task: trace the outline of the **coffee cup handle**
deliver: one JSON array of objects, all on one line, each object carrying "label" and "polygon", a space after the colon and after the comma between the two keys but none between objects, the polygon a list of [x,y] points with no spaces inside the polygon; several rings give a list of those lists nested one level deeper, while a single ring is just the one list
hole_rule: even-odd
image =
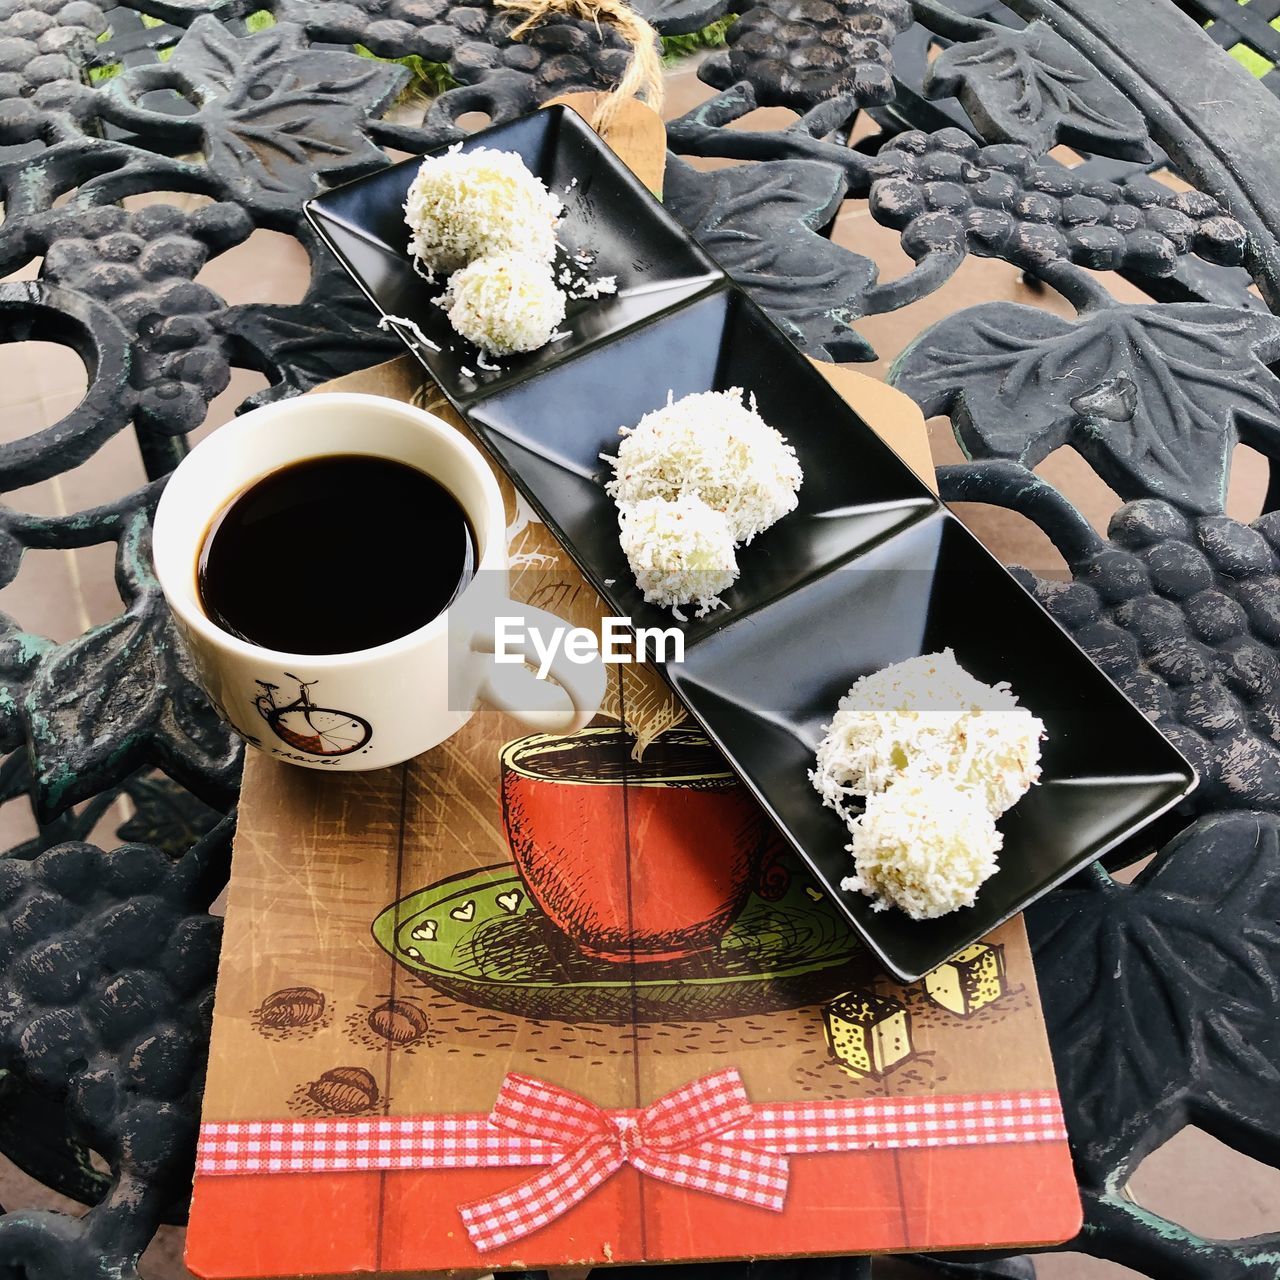
[{"label": "coffee cup handle", "polygon": [[557,649],[548,666],[547,678],[540,678],[522,662],[497,661],[497,615],[524,620],[523,639],[505,644],[507,652],[519,653],[523,660],[537,665],[542,659],[528,637],[533,628],[548,636],[567,627],[566,621],[544,610],[520,602],[504,601],[494,618],[481,625],[470,641],[473,652],[487,656],[476,695],[481,701],[516,718],[533,731],[547,733],[573,732],[586,726],[599,709],[606,690],[606,673],[598,652],[589,661],[572,661],[561,647]]}]

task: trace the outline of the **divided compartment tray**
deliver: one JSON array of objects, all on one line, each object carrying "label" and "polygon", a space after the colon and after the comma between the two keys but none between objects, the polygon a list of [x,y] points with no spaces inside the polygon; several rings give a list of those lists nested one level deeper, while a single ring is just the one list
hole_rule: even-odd
[{"label": "divided compartment tray", "polygon": [[[805,477],[796,511],[739,550],[740,577],[719,611],[685,624],[685,661],[662,667],[668,681],[883,964],[900,980],[913,981],[1172,807],[1195,786],[1195,772],[1184,758],[849,406],[747,296],[723,276],[694,288],[640,289],[656,306],[644,319],[573,339],[465,394],[446,368],[437,381],[568,551],[613,612],[640,626],[671,626],[672,614],[644,602],[619,546],[615,506],[602,487],[610,471],[599,455],[616,452],[619,431],[673,396],[739,387],[755,395],[761,416],[795,446]],[[981,681],[1008,680],[1023,704],[1046,722],[1042,782],[998,821],[1004,837],[999,872],[980,888],[976,905],[930,921],[913,921],[895,909],[875,912],[868,897],[839,888],[852,867],[842,820],[822,805],[808,778],[817,743],[849,684],[887,664],[946,647]],[[662,209],[632,178],[623,225],[641,225]],[[577,118],[559,109],[561,123],[541,130],[612,154]],[[405,305],[404,293],[387,295],[376,278],[361,283],[384,311]],[[501,147],[530,117],[470,139]],[[389,169],[310,203],[333,202],[387,176]],[[406,337],[409,347],[436,377],[438,357]],[[616,264],[604,248],[596,269],[611,274]],[[563,173],[539,150],[540,172]],[[680,272],[670,265],[654,275],[669,281]],[[610,245],[604,219],[592,228]]]}]

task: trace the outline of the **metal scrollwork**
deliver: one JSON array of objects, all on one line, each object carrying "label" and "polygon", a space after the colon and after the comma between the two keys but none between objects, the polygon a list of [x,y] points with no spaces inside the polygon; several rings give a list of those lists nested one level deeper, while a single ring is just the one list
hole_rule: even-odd
[{"label": "metal scrollwork", "polygon": [[1280,321],[1268,314],[1201,304],[1101,306],[1070,322],[1040,309],[1007,302],[973,306],[933,327],[900,357],[890,377],[919,403],[927,415],[947,413],[966,452],[975,457],[1010,458],[1031,469],[1062,445],[1071,444],[1122,498],[1160,497],[1196,513],[1220,512],[1225,499],[1231,451],[1245,428],[1252,443],[1276,448],[1280,382],[1267,366],[1280,357]]},{"label": "metal scrollwork", "polygon": [[[698,72],[715,94],[670,125],[666,204],[809,354],[845,361],[876,357],[857,320],[905,308],[939,290],[971,255],[1001,259],[1070,302],[1075,317],[1001,300],[970,306],[918,335],[891,375],[930,414],[946,414],[969,460],[940,473],[947,498],[1000,504],[1033,518],[1064,554],[1071,580],[1021,575],[1030,590],[1197,765],[1203,779],[1173,837],[1131,886],[1098,867],[1037,904],[1028,920],[1086,1208],[1086,1230],[1073,1245],[1165,1279],[1261,1276],[1280,1241],[1208,1242],[1132,1204],[1123,1185],[1142,1157],[1190,1122],[1260,1159],[1280,1163],[1277,818],[1280,800],[1280,489],[1250,524],[1224,513],[1236,444],[1278,457],[1280,329],[1265,305],[1280,274],[1280,181],[1249,129],[1280,130],[1256,85],[1161,0],[644,0],[637,6],[667,36],[737,14]],[[240,751],[200,695],[149,570],[149,523],[161,486],[236,366],[267,376],[248,405],[291,395],[397,351],[301,219],[303,198],[411,150],[460,138],[467,112],[505,121],[562,92],[613,86],[628,58],[616,33],[557,15],[513,41],[514,16],[495,4],[420,0],[137,0],[113,10],[94,0],[0,0],[0,271],[38,277],[0,283],[0,337],[62,342],[85,362],[88,392],[61,421],[0,447],[0,487],[7,493],[81,466],[121,431],[135,434],[150,480],[91,509],[51,517],[0,507],[0,584],[12,583],[27,552],[114,544],[121,612],[62,644],[0,617],[0,802],[32,805],[40,828],[0,859],[0,1149],[55,1187],[96,1204],[84,1219],[20,1212],[0,1215],[0,1268],[42,1278],[129,1276],[158,1222],[184,1212],[218,934],[204,908],[222,883]],[[312,261],[303,299],[230,304],[202,281],[205,265],[264,227],[296,238]],[[1060,447],[1074,448],[1122,501],[1104,535],[1035,469]],[[863,204],[912,260],[896,279],[830,235],[839,214]],[[867,1276],[869,1263],[851,1259],[680,1269],[692,1277]],[[936,1274],[1028,1280],[1031,1258],[918,1258]],[[122,793],[136,808],[111,854],[82,843]],[[755,126],[759,106],[795,112],[784,127]],[[1108,271],[1144,296],[1116,302]],[[1222,31],[1246,11],[1219,4]],[[1213,101],[1249,104],[1214,117]]]},{"label": "metal scrollwork", "polygon": [[1059,142],[1084,148],[1095,153],[1135,160],[1150,159],[1146,122],[1141,113],[1119,89],[1097,75],[1086,59],[1042,21],[1034,21],[1019,31],[988,21],[959,19],[932,5],[925,9],[942,31],[960,36],[930,64],[921,86],[929,97],[956,95],[980,136],[989,142],[1017,142],[1039,156]]},{"label": "metal scrollwork", "polygon": [[[340,51],[311,48],[301,27],[282,22],[259,34],[238,38],[227,32],[214,16],[197,17],[164,62],[127,69],[104,85],[101,112],[104,120],[186,151],[201,151],[206,168],[223,181],[227,194],[247,207],[266,211],[279,208],[295,216],[300,197],[385,165],[386,157],[360,127],[366,118],[385,109],[409,76],[405,68]],[[148,104],[148,100],[161,90],[172,90],[195,108],[179,116]]]},{"label": "metal scrollwork", "polygon": [[827,241],[819,233],[843,202],[847,184],[839,170],[812,161],[779,160],[703,173],[674,158],[667,169],[665,199],[703,245],[745,286],[794,340],[816,356],[834,360],[874,358],[874,352],[850,325],[851,318],[862,313],[862,299],[875,274],[872,262]]},{"label": "metal scrollwork", "polygon": [[1204,818],[1169,844],[1130,886],[1115,882],[1098,866],[1028,914],[1036,939],[1037,974],[1045,1001],[1086,1210],[1086,1237],[1108,1235],[1107,1254],[1169,1277],[1264,1275],[1274,1262],[1274,1236],[1232,1243],[1206,1240],[1138,1207],[1125,1193],[1125,1182],[1143,1157],[1189,1122],[1197,1124],[1232,1144],[1268,1156],[1275,1137],[1275,1093],[1280,1081],[1280,980],[1280,833],[1275,815],[1235,811]]}]

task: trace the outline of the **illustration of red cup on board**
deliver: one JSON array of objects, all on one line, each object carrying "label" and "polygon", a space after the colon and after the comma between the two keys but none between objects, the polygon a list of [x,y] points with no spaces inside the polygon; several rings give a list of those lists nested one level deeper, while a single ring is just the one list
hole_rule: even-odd
[{"label": "illustration of red cup on board", "polygon": [[550,920],[591,957],[617,962],[674,960],[714,946],[732,924],[753,889],[771,899],[786,891],[786,871],[771,862],[779,840],[768,818],[700,731],[685,726],[667,730],[646,747],[639,762],[631,757],[635,739],[622,728],[589,728],[570,735],[533,735],[506,744],[501,755],[503,817],[511,854],[530,894]]}]

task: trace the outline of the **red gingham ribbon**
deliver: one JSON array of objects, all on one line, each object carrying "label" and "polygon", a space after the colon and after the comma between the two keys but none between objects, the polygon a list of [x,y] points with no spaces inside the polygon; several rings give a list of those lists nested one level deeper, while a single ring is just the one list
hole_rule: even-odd
[{"label": "red gingham ribbon", "polygon": [[196,1172],[202,1176],[302,1172],[547,1167],[532,1180],[460,1209],[477,1250],[490,1250],[520,1238],[564,1213],[628,1162],[648,1176],[777,1211],[784,1204],[788,1155],[879,1149],[1063,1141],[1067,1140],[1058,1099],[1053,1090],[750,1105],[737,1070],[729,1069],[692,1082],[641,1110],[604,1110],[577,1095],[526,1075],[507,1075],[492,1113],[283,1121],[207,1122],[201,1128]]},{"label": "red gingham ribbon", "polygon": [[461,1216],[475,1247],[483,1253],[517,1240],[559,1217],[628,1163],[643,1173],[663,1181],[775,1211],[784,1207],[788,1172],[786,1156],[746,1146],[725,1136],[751,1118],[752,1108],[737,1070],[729,1069],[700,1078],[668,1094],[636,1114],[614,1115],[577,1095],[533,1077],[508,1073],[489,1118],[492,1124],[525,1137],[550,1140],[562,1149],[561,1157],[545,1171],[519,1185],[460,1207]]}]

